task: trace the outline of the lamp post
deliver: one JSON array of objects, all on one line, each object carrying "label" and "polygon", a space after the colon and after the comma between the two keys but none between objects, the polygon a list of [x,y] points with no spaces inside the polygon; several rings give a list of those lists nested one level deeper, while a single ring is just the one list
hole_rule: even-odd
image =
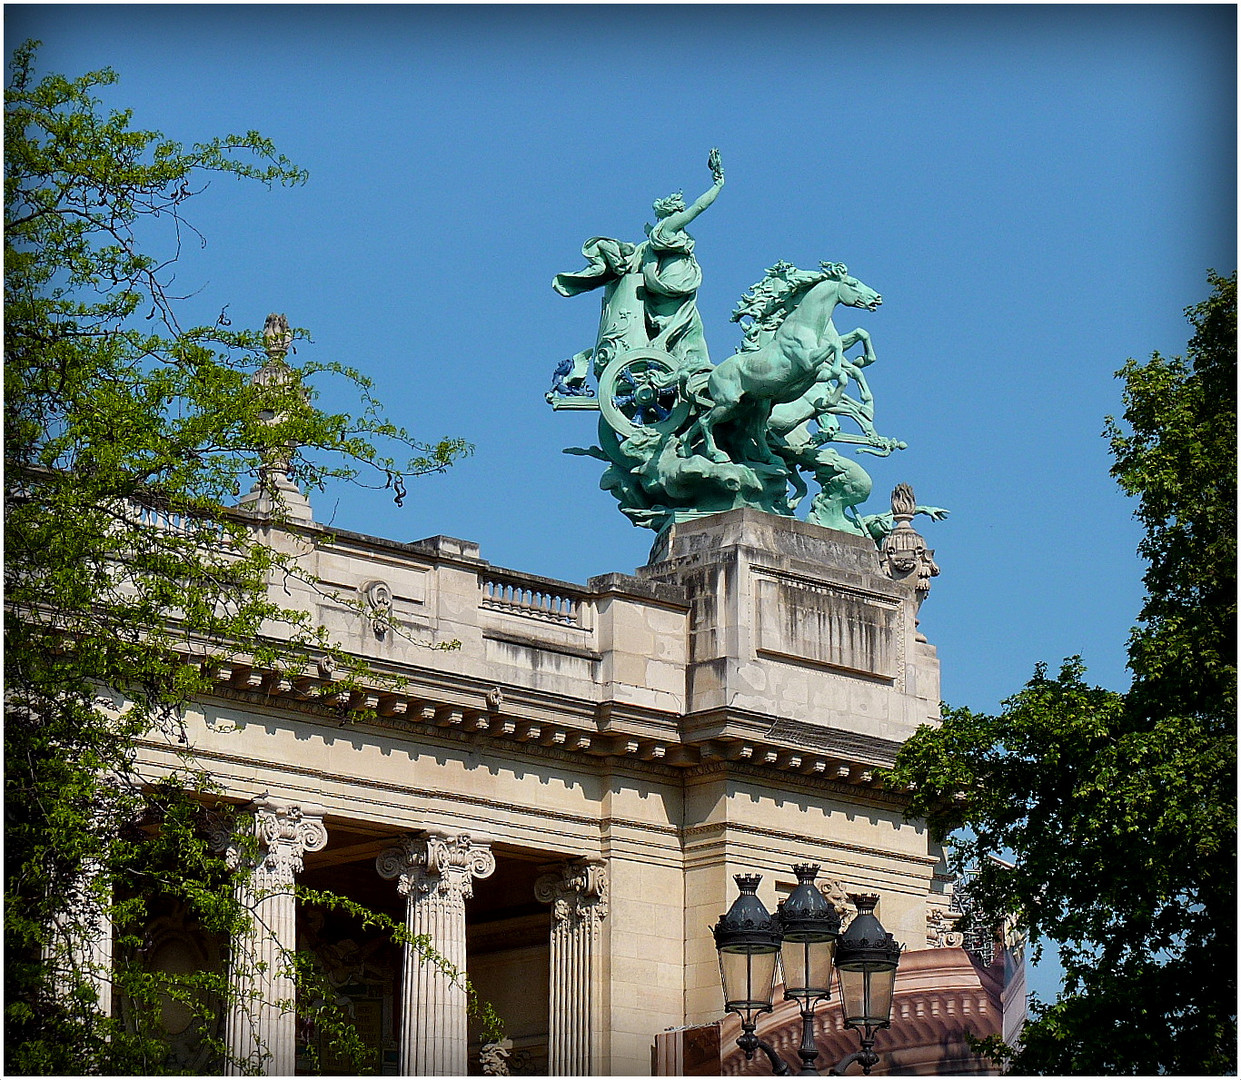
[{"label": "lamp post", "polygon": [[719,955],[726,1010],[741,1016],[743,1033],[736,1041],[749,1061],[760,1048],[770,1060],[775,1075],[792,1075],[792,1069],[769,1044],[755,1036],[756,1017],[772,1009],[777,953],[784,967],[785,999],[799,1002],[804,1034],[798,1051],[802,1064],[799,1075],[819,1075],[813,1064],[819,1052],[813,1038],[813,1010],[819,1001],[829,999],[832,968],[838,971],[844,1026],[861,1030],[862,1050],[847,1056],[829,1071],[839,1076],[853,1063],[861,1064],[866,1075],[879,1060],[873,1049],[877,1029],[889,1027],[893,988],[901,948],[873,914],[878,897],[872,894],[849,894],[859,912],[843,936],[839,934],[840,919],[813,884],[819,867],[800,864],[793,869],[799,883],[772,917],[755,893],[761,878],[756,875],[736,875],[740,896],[713,929]]},{"label": "lamp post", "polygon": [[736,1041],[751,1061],[755,1050],[762,1049],[768,1056],[776,1076],[790,1075],[791,1071],[775,1051],[755,1035],[756,1017],[771,1010],[777,964],[781,943],[781,935],[774,920],[755,893],[762,877],[755,875],[735,875],[740,894],[728,911],[720,919],[713,931],[719,958],[726,1011],[739,1013],[744,1034]]},{"label": "lamp post", "polygon": [[866,1075],[879,1060],[873,1049],[876,1030],[890,1027],[890,1016],[895,978],[901,947],[884,929],[873,912],[879,897],[873,894],[849,894],[859,912],[837,943],[835,960],[840,982],[840,994],[845,1027],[861,1030],[862,1050],[843,1059],[832,1071],[839,1074],[855,1061],[861,1064]]},{"label": "lamp post", "polygon": [[813,884],[819,868],[813,865],[796,865],[793,869],[799,883],[789,896],[778,905],[777,920],[782,931],[781,960],[784,973],[785,997],[799,1002],[803,1023],[803,1037],[798,1052],[802,1060],[801,1075],[818,1075],[813,1063],[819,1054],[813,1035],[814,1009],[819,1000],[830,999],[833,959],[840,927],[840,917]]}]

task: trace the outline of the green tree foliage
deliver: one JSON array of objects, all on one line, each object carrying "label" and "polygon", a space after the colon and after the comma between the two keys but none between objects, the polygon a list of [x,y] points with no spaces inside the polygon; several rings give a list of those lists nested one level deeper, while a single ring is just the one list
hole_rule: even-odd
[{"label": "green tree foliage", "polygon": [[[225,864],[205,846],[196,820],[211,782],[187,759],[184,772],[154,786],[134,771],[133,738],[143,735],[183,745],[180,717],[187,700],[210,685],[211,667],[242,647],[252,661],[295,671],[331,643],[305,614],[275,604],[266,586],[273,574],[300,574],[296,561],[267,544],[234,506],[238,494],[278,458],[305,489],[338,479],[394,489],[399,502],[409,478],[444,469],[470,448],[454,438],[424,446],[384,418],[363,375],[341,365],[297,361],[293,342],[264,380],[253,377],[269,357],[260,333],[232,331],[223,312],[214,325],[181,327],[170,285],[182,243],[200,239],[185,213],[213,177],[272,185],[301,184],[307,177],[255,131],[186,147],[132,126],[130,112],[106,112],[91,91],[117,81],[107,69],[74,79],[34,75],[35,42],[15,50],[5,100],[5,742],[6,1072],[151,1073],[170,1067],[157,1023],[160,1001],[183,1000],[209,1026],[212,996],[228,991],[219,975],[211,986],[165,980],[124,959],[141,953],[141,928],[157,903],[184,903],[207,932],[227,939],[241,919]],[[72,937],[94,939],[96,909],[120,929],[113,988],[132,1006],[124,1024],[99,1017],[91,977],[68,946]],[[354,414],[320,408],[317,388],[327,382],[333,403],[354,395]],[[387,457],[381,446],[395,447],[406,461]]]},{"label": "green tree foliage", "polygon": [[[1147,595],[1128,646],[1132,686],[1123,694],[1087,685],[1079,658],[1068,660],[1054,678],[1039,664],[1033,679],[994,716],[946,708],[941,729],[923,728],[902,750],[891,779],[916,788],[911,813],[926,816],[941,835],[960,828],[953,856],[958,865],[981,867],[974,894],[987,918],[1015,917],[1038,949],[1053,942],[1066,975],[1056,1002],[1035,1004],[1012,1071],[1051,1074],[1212,1074],[1236,1072],[1236,278],[1212,274],[1210,298],[1186,312],[1195,330],[1185,358],[1131,360],[1116,374],[1125,381],[1123,426],[1108,418],[1115,478],[1138,502]],[[1004,853],[1017,862],[1010,870],[986,859]]]}]

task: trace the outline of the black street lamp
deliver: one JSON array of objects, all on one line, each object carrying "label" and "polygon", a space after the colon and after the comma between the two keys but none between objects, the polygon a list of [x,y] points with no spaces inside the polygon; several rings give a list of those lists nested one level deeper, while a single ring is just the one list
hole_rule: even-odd
[{"label": "black street lamp", "polygon": [[833,965],[838,972],[845,1026],[861,1030],[862,1050],[843,1059],[829,1073],[839,1075],[856,1061],[867,1075],[879,1060],[873,1049],[875,1031],[889,1026],[891,1002],[900,947],[872,913],[879,897],[869,894],[849,894],[859,911],[844,935],[839,935],[840,919],[813,884],[819,867],[803,864],[793,868],[799,883],[772,917],[755,894],[761,877],[744,875],[735,876],[741,894],[713,930],[719,955],[726,1010],[741,1015],[743,1033],[736,1041],[750,1061],[758,1048],[768,1056],[775,1075],[792,1075],[792,1069],[771,1046],[755,1035],[756,1016],[771,1011],[778,953],[784,969],[785,998],[799,1003],[803,1024],[800,1075],[819,1075],[813,1064],[819,1053],[813,1037],[813,1014],[818,1001],[829,999]]},{"label": "black street lamp", "polygon": [[741,1017],[743,1033],[736,1041],[750,1061],[756,1049],[763,1049],[769,1058],[775,1075],[789,1075],[791,1071],[774,1050],[755,1035],[756,1016],[771,1011],[775,977],[782,937],[776,923],[755,893],[762,877],[756,875],[735,875],[740,894],[727,913],[722,916],[713,930],[719,959],[726,1012],[736,1012]]},{"label": "black street lamp", "polygon": [[840,928],[840,917],[814,885],[819,868],[814,865],[798,865],[793,868],[799,885],[779,904],[776,917],[783,935],[781,950],[786,999],[799,1002],[803,1023],[803,1037],[798,1052],[802,1060],[801,1075],[818,1075],[813,1063],[819,1053],[813,1034],[814,1009],[818,1001],[830,998],[833,960]]},{"label": "black street lamp", "polygon": [[855,1061],[861,1064],[866,1075],[879,1060],[873,1049],[876,1030],[890,1027],[890,1016],[895,978],[901,947],[884,929],[873,912],[879,897],[873,894],[849,894],[859,912],[837,943],[835,963],[839,976],[841,1001],[845,1027],[861,1030],[862,1050],[843,1059],[832,1071],[839,1074]]}]

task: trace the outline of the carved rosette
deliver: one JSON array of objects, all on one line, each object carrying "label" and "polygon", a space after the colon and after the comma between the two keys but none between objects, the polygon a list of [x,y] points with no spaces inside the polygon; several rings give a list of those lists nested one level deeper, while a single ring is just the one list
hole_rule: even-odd
[{"label": "carved rosette", "polygon": [[212,851],[223,855],[230,870],[238,870],[241,860],[241,850],[236,833],[237,816],[231,812],[206,811],[202,816],[203,827]]},{"label": "carved rosette", "polygon": [[386,880],[396,880],[399,893],[403,896],[436,894],[447,900],[463,903],[473,895],[473,879],[489,877],[495,871],[495,858],[486,842],[480,842],[468,833],[455,834],[437,831],[428,831],[420,835],[403,837],[397,845],[384,850],[376,859],[376,871]]},{"label": "carved rosette", "polygon": [[559,871],[546,874],[536,879],[534,889],[536,898],[541,902],[552,904],[553,917],[557,924],[570,923],[575,925],[588,920],[596,924],[606,918],[608,911],[608,880],[605,861],[584,859],[564,865]]}]

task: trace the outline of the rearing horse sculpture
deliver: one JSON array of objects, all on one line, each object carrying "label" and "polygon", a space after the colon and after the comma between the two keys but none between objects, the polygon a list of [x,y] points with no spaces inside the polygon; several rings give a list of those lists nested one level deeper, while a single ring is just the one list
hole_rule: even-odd
[{"label": "rearing horse sculpture", "polygon": [[747,458],[777,466],[780,462],[767,445],[766,430],[773,406],[799,399],[815,382],[844,379],[844,350],[861,341],[868,363],[874,359],[869,333],[860,328],[841,336],[831,320],[838,304],[874,311],[882,302],[881,295],[849,274],[844,264],[823,264],[819,272],[810,274],[787,267],[791,274],[777,269],[755,287],[749,299],[756,302],[742,312],[756,319],[745,348],[712,368],[702,399],[703,409],[682,439],[685,448],[700,437],[706,457],[721,464],[733,459],[717,445],[714,428],[722,422],[733,421],[742,434]]}]

